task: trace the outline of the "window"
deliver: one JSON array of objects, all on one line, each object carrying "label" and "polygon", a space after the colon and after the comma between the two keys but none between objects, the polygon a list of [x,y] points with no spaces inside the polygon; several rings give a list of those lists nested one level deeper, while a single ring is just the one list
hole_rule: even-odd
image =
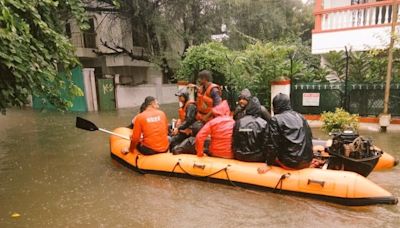
[{"label": "window", "polygon": [[94,23],[94,19],[92,18],[90,18],[88,22],[90,27],[89,28],[88,30],[84,31],[83,35],[84,41],[84,47],[87,48],[97,48],[96,45],[96,36]]}]

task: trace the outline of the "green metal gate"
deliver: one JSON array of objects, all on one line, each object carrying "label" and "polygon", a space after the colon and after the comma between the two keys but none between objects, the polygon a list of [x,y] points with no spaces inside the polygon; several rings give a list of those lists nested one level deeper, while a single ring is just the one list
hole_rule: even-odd
[{"label": "green metal gate", "polygon": [[[43,109],[52,110],[56,110],[56,107],[55,107],[49,103],[45,97],[39,97],[33,96],[33,103],[32,105],[34,109],[38,109],[39,110]],[[72,102],[73,106],[68,110],[71,111],[85,112],[87,111],[87,107],[86,100],[84,96],[73,97]],[[77,86],[83,91],[84,91],[84,86],[82,68],[78,67],[72,70],[72,79],[73,83]],[[65,99],[69,99],[69,97],[66,91],[61,91],[61,97]],[[58,73],[64,78],[65,78],[65,73],[63,72]]]},{"label": "green metal gate", "polygon": [[[334,111],[336,107],[345,107],[345,87],[344,83],[337,83],[333,84],[329,83],[296,83],[292,85],[291,92],[291,103],[294,110],[304,114],[320,114],[325,111]],[[348,110],[351,113],[355,113],[362,116],[379,115],[383,110],[384,84],[350,83],[347,88]],[[400,116],[400,84],[392,83],[391,88],[389,111],[394,116]],[[313,106],[303,106],[303,93],[318,93],[320,98],[319,105]]]},{"label": "green metal gate", "polygon": [[116,106],[115,101],[115,96],[113,79],[97,79],[98,102],[99,106],[99,110],[102,111],[115,110]]}]

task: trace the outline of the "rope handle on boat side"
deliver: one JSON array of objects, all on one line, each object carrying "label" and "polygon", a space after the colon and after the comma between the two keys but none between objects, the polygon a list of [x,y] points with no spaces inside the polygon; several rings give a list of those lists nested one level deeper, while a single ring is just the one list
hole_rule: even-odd
[{"label": "rope handle on boat side", "polygon": [[308,179],[307,185],[313,184],[312,183],[321,185],[321,187],[324,187],[325,183],[325,181],[320,181],[316,180]]},{"label": "rope handle on boat side", "polygon": [[[186,174],[190,176],[203,178],[207,178],[217,174],[223,171],[225,172],[227,179],[231,184],[232,185],[236,187],[236,186],[231,180],[227,171],[228,169],[231,165],[229,164],[225,167],[213,173],[207,175],[201,176],[203,175],[198,175],[192,174],[187,171],[180,165],[181,159],[178,159],[177,163],[176,163],[171,172],[171,176],[173,174],[176,168],[177,167],[178,167]],[[205,168],[205,165],[199,165],[195,163],[194,162],[193,168],[197,167],[203,169]]]},{"label": "rope handle on boat side", "polygon": [[199,168],[204,170],[205,168],[205,164],[200,165],[202,164],[198,164],[194,163],[193,166],[193,168]]}]

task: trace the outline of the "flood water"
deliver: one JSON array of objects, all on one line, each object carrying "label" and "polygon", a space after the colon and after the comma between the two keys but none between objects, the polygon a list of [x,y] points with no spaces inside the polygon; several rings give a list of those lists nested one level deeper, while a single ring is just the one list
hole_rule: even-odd
[{"label": "flood water", "polygon": [[[100,127],[110,129],[127,125],[138,109],[131,109],[98,113],[66,113],[11,109],[6,116],[0,116],[0,227],[238,227],[341,227],[345,226],[360,227],[400,227],[400,205],[380,205],[360,207],[347,207],[312,199],[253,190],[189,179],[155,175],[151,174],[142,175],[121,165],[110,157],[108,139],[108,135],[100,132],[88,132],[75,128],[75,116],[79,115],[94,122]],[[400,167],[389,171],[372,173],[368,178],[400,198]],[[392,155],[400,158],[400,133],[361,132],[373,137],[376,144]],[[177,104],[161,106],[171,117],[175,116]],[[322,138],[328,138],[319,129],[313,129],[315,135]],[[12,213],[19,213],[20,217],[12,218]]]}]

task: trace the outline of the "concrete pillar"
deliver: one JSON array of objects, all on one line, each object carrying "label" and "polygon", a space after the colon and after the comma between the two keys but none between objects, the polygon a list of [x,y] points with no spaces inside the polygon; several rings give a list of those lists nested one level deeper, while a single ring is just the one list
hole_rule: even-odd
[{"label": "concrete pillar", "polygon": [[116,109],[120,108],[119,107],[119,95],[118,97],[120,86],[120,76],[119,74],[115,74],[114,77],[115,93],[115,95]]},{"label": "concrete pillar", "polygon": [[313,32],[320,32],[322,29],[322,16],[320,12],[323,8],[322,0],[317,0],[315,1],[314,10],[314,18],[315,22],[314,23],[314,27]]},{"label": "concrete pillar", "polygon": [[97,95],[96,90],[96,85],[95,81],[94,68],[85,68],[81,71],[83,72],[84,88],[84,92],[86,100],[88,111],[98,111]]},{"label": "concrete pillar", "polygon": [[383,113],[379,115],[379,124],[382,132],[386,132],[387,131],[387,127],[390,125],[391,119],[391,114],[385,114]]}]

